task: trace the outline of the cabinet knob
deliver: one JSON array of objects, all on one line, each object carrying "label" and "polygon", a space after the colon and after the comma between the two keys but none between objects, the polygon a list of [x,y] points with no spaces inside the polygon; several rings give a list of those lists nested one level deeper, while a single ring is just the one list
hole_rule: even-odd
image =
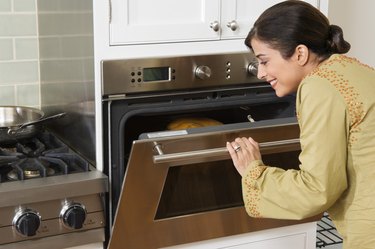
[{"label": "cabinet knob", "polygon": [[211,28],[216,32],[218,32],[220,28],[220,25],[218,21],[213,21],[215,22],[210,23],[210,28]]},{"label": "cabinet knob", "polygon": [[227,27],[231,29],[233,31],[237,30],[238,26],[238,24],[235,20],[231,20],[233,21],[227,23]]}]

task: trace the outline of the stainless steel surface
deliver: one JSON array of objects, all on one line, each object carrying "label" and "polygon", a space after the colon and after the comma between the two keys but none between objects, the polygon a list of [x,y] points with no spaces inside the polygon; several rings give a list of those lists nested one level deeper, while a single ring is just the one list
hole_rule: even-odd
[{"label": "stainless steel surface", "polygon": [[18,130],[31,125],[39,124],[46,121],[63,117],[64,115],[65,117],[65,113],[61,113],[53,115],[46,117],[41,118],[38,120],[30,121],[22,124],[17,127],[13,127],[9,129],[13,132],[17,132],[17,130]]},{"label": "stainless steel surface", "polygon": [[114,96],[122,94],[126,95],[138,93],[150,94],[156,92],[169,92],[175,90],[201,89],[208,88],[212,90],[216,88],[247,84],[245,85],[260,83],[261,81],[254,76],[248,73],[248,65],[256,59],[251,53],[239,53],[237,54],[228,54],[197,56],[157,58],[118,60],[108,60],[102,62],[103,78],[102,90],[103,96]]},{"label": "stainless steel surface", "polygon": [[207,66],[198,66],[195,71],[195,73],[196,77],[203,80],[206,79],[210,78],[212,73],[211,69]]},{"label": "stainless steel surface", "polygon": [[258,72],[258,66],[257,62],[253,62],[249,63],[249,64],[247,69],[249,73],[255,76],[257,76]]},{"label": "stainless steel surface", "polygon": [[[65,143],[78,152],[94,165],[96,164],[95,147],[96,142],[95,137],[95,105],[94,101],[81,101],[83,102],[69,103],[65,103],[58,106],[45,106],[44,109],[47,113],[55,113],[63,110],[66,115],[64,118],[54,121],[48,122],[47,127],[61,138]],[[80,88],[75,91],[79,92]],[[66,98],[69,99],[68,95]]]},{"label": "stainless steel surface", "polygon": [[28,249],[60,249],[87,244],[104,241],[104,228],[93,228],[95,229],[86,230],[73,233],[68,233],[52,236],[46,237],[42,239],[23,241],[16,243],[12,243],[8,244],[0,245],[0,249],[21,249],[19,248]]},{"label": "stainless steel surface", "polygon": [[34,108],[18,106],[2,106],[0,109],[0,143],[10,143],[15,141],[18,139],[28,138],[34,135],[37,131],[37,126],[31,125],[21,129],[18,129],[25,123],[37,121],[43,118],[44,114],[41,110]]},{"label": "stainless steel surface", "polygon": [[0,108],[0,143],[7,143],[14,142],[20,139],[30,138],[35,135],[38,130],[38,125],[42,123],[50,120],[59,118],[63,117],[66,113],[61,113],[45,117],[44,112],[38,109],[29,107],[15,106],[4,106]]},{"label": "stainless steel surface", "polygon": [[[192,213],[180,215],[178,214],[164,218],[158,216],[158,212],[169,171],[176,168],[171,166],[182,166],[190,160],[189,168],[199,168],[203,164],[196,164],[196,160],[189,155],[192,150],[196,150],[211,153],[211,148],[221,148],[225,143],[239,136],[252,137],[262,143],[275,143],[280,151],[296,150],[296,146],[291,146],[294,148],[283,147],[284,142],[280,143],[277,141],[290,141],[292,145],[298,141],[299,131],[297,123],[280,123],[275,119],[274,124],[239,130],[222,131],[138,140],[133,142],[132,150],[129,160],[121,197],[109,246],[110,249],[129,248],[156,248],[193,242],[259,230],[305,222],[311,219],[299,221],[263,219],[250,219],[242,205],[225,208],[218,208],[207,211],[196,211]],[[173,155],[177,153],[188,153],[188,159],[176,162],[168,159],[162,163],[154,164],[155,152],[155,145],[161,145],[165,155]],[[206,161],[217,161],[210,166],[219,168],[223,166],[219,161],[224,161],[221,157],[223,151],[219,149],[217,158],[211,158]],[[143,238],[147,233],[147,239]],[[180,197],[187,198],[185,195]]]},{"label": "stainless steel surface", "polygon": [[1,128],[5,128],[18,127],[26,123],[36,121],[40,119],[44,116],[44,113],[38,109],[29,107],[15,106],[0,106],[0,126]]},{"label": "stainless steel surface", "polygon": [[[156,144],[154,149],[160,154],[153,156],[154,163],[170,163],[171,165],[175,165],[189,164],[193,161],[197,163],[202,162],[207,162],[211,160],[225,159],[229,159],[230,157],[229,153],[226,147],[217,148],[201,150],[197,150],[185,152],[180,152],[169,154],[164,154],[161,148],[164,146],[161,144]],[[259,146],[262,154],[264,155],[282,151],[287,151],[294,150],[300,148],[299,139],[297,138],[295,139],[290,139],[278,141],[265,142],[259,143]]]},{"label": "stainless steel surface", "polygon": [[9,182],[1,184],[0,193],[0,207],[11,206],[21,203],[27,203],[42,202],[58,198],[63,198],[71,196],[78,196],[89,195],[95,193],[103,193],[108,191],[107,178],[104,174],[95,170],[91,170],[93,171],[72,174],[55,176],[51,177],[31,179],[24,181],[19,181]]},{"label": "stainless steel surface", "polygon": [[[22,204],[16,205],[11,205],[0,207],[0,235],[0,246],[9,243],[17,244],[21,241],[34,241],[39,242],[47,237],[84,231],[99,228],[104,228],[105,224],[105,220],[103,208],[103,197],[98,193],[94,194],[82,196],[72,196],[65,198],[59,198],[57,197],[47,201],[22,202]],[[60,217],[60,214],[67,200],[84,205],[87,210],[87,216],[84,223],[80,229],[63,225],[63,221]],[[40,218],[40,226],[36,227],[36,234],[29,233],[28,235],[21,233],[16,225],[20,216],[16,216],[19,209],[23,209],[29,212],[37,213]],[[25,225],[29,225],[34,221],[25,222]],[[86,186],[82,184],[81,188],[86,188]],[[96,238],[92,243],[98,241]],[[78,241],[76,245],[80,244]],[[104,233],[100,236],[103,237]],[[35,192],[33,196],[35,197]],[[51,248],[56,248],[52,246]]]}]

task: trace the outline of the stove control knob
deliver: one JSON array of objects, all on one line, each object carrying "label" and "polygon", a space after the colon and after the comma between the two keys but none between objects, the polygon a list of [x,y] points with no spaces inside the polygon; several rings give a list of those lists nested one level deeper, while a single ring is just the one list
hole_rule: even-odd
[{"label": "stove control knob", "polygon": [[16,231],[22,235],[27,236],[32,236],[36,235],[36,233],[40,225],[41,221],[41,217],[38,212],[35,211],[30,209],[22,209],[24,210],[19,210],[14,217],[13,222],[13,226],[16,230]]},{"label": "stove control knob", "polygon": [[211,67],[206,66],[202,65],[204,66],[198,66],[195,70],[195,76],[200,79],[206,79],[211,77],[212,72],[210,68]]},{"label": "stove control knob", "polygon": [[82,204],[76,203],[68,203],[63,206],[63,207],[60,213],[60,218],[64,225],[69,228],[74,229],[78,229],[82,228],[87,215],[87,213],[86,209]]}]

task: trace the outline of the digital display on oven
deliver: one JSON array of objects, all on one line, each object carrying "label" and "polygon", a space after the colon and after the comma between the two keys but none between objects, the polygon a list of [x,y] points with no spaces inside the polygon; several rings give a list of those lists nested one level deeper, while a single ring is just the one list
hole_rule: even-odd
[{"label": "digital display on oven", "polygon": [[143,80],[144,82],[163,81],[168,81],[171,79],[170,74],[170,67],[154,67],[152,68],[143,68]]}]

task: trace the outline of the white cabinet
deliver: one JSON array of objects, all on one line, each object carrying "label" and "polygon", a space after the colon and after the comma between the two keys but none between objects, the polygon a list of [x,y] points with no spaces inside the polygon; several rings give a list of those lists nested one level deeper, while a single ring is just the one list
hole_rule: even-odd
[{"label": "white cabinet", "polygon": [[[244,38],[248,32],[253,23],[262,12],[267,8],[282,0],[178,0],[111,0],[110,33],[110,44],[115,45],[172,42],[200,41]],[[317,7],[319,0],[306,0]]]},{"label": "white cabinet", "polygon": [[210,28],[210,24],[219,19],[220,6],[219,4],[220,0],[123,0],[112,0],[111,10],[110,35],[110,45],[145,43],[156,43],[203,40],[210,40],[219,39],[219,33]]},{"label": "white cabinet", "polygon": [[277,228],[237,235],[216,239],[169,247],[163,248],[164,249],[316,249],[316,222],[310,222],[301,224]]}]

